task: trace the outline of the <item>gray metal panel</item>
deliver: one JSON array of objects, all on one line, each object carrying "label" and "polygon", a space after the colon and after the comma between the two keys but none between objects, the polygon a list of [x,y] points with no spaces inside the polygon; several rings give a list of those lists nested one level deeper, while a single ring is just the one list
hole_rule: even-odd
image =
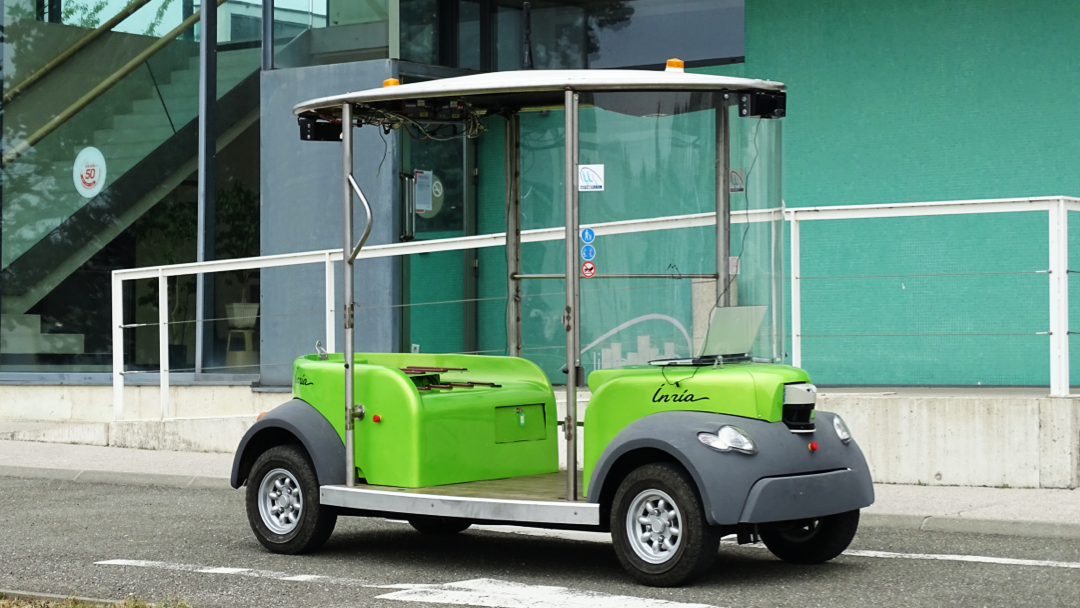
[{"label": "gray metal panel", "polygon": [[[678,460],[691,474],[702,496],[708,520],[713,524],[730,525],[740,523],[743,510],[754,484],[763,478],[811,474],[840,470],[851,470],[862,498],[845,504],[847,510],[869,506],[873,501],[872,482],[865,459],[855,440],[845,445],[840,441],[832,427],[832,413],[816,411],[817,431],[806,434],[794,434],[781,422],[772,423],[759,420],[713,413],[680,411],[657,413],[638,420],[621,431],[609,444],[599,459],[589,482],[588,501],[598,502],[608,474],[620,457],[636,449],[647,448],[662,450]],[[724,424],[734,425],[746,431],[757,442],[758,454],[750,455],[734,452],[719,452],[704,445],[697,438],[698,432],[715,432]],[[786,512],[785,520],[816,516],[822,513],[803,515],[795,508]],[[815,440],[820,448],[810,452],[808,444]]]},{"label": "gray metal panel", "polygon": [[250,467],[257,455],[246,454],[249,444],[261,432],[275,428],[287,431],[298,438],[308,453],[316,470],[320,484],[341,484],[345,482],[345,448],[340,436],[328,420],[311,405],[301,399],[293,399],[272,410],[250,428],[241,440],[234,457],[230,482],[233,488],[239,488],[250,472],[245,468]]},{"label": "gray metal panel", "polygon": [[320,488],[320,504],[359,510],[406,514],[415,514],[491,521],[539,523],[592,526],[599,525],[599,505],[580,502],[513,500],[404,493],[348,487],[340,485],[325,485]]},{"label": "gray metal panel", "polygon": [[[341,182],[336,178],[341,162],[341,144],[330,142],[300,142],[292,106],[312,95],[337,93],[345,82],[358,87],[379,86],[383,79],[395,76],[393,61],[382,60],[267,71],[261,72],[261,255],[268,255],[338,248],[342,242]],[[316,339],[326,344],[325,325],[324,272],[317,264],[261,270],[260,280],[262,328],[261,335],[261,384],[291,386],[292,362],[296,357],[314,352]],[[376,129],[358,129],[354,135],[354,176],[373,207],[374,223],[367,245],[395,243],[400,235],[398,193],[399,154],[397,134],[383,135]],[[359,261],[355,271],[356,327],[355,346],[361,352],[397,352],[399,345],[400,262],[398,258]],[[336,310],[337,348],[340,353],[344,344],[341,332],[343,310]],[[343,302],[343,286],[336,282],[335,302]],[[364,214],[353,223],[356,235],[362,233]],[[333,274],[341,277],[340,261]]]},{"label": "gray metal panel", "polygon": [[874,499],[872,486],[867,486],[858,472],[848,470],[825,473],[763,479],[754,485],[743,509],[739,522],[754,523],[773,522],[824,516],[859,509],[872,504]]}]

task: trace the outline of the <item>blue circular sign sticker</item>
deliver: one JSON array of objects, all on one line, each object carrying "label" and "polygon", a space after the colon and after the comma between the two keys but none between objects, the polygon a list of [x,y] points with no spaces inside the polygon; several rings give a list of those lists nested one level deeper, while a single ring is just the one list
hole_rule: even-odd
[{"label": "blue circular sign sticker", "polygon": [[596,252],[595,248],[591,245],[585,245],[581,250],[581,255],[583,260],[590,261],[595,258]]},{"label": "blue circular sign sticker", "polygon": [[593,229],[589,228],[583,228],[581,232],[580,238],[584,243],[589,244],[593,242],[595,238],[595,233]]}]

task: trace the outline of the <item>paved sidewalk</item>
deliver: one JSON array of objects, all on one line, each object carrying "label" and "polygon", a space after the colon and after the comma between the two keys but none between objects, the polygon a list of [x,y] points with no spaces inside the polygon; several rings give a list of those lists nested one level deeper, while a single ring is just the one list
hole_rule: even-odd
[{"label": "paved sidewalk", "polygon": [[[863,525],[906,529],[1080,539],[1080,490],[1024,489],[876,484],[876,503],[863,512]],[[0,477],[50,478],[86,482],[227,488],[232,462],[232,454],[175,452],[65,444],[27,442],[0,440]]]}]

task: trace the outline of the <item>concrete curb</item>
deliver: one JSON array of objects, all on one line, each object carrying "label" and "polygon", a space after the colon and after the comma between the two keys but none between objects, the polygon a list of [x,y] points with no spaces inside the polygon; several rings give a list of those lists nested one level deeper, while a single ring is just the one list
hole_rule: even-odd
[{"label": "concrete curb", "polygon": [[[865,513],[860,518],[861,525],[872,528],[958,533],[988,534],[993,535],[1080,540],[1080,523],[976,519],[952,516],[935,516]],[[169,487],[213,489],[232,489],[228,479],[215,477],[64,469],[10,466],[0,466],[0,477],[10,477],[32,479],[46,479],[90,483],[126,485],[145,485]]]},{"label": "concrete curb", "polygon": [[874,528],[886,528],[919,531],[984,534],[993,535],[1080,540],[1080,524],[1052,522],[978,519],[953,516],[927,516],[871,513],[862,515],[860,519],[861,525]]},{"label": "concrete curb", "polygon": [[106,606],[112,606],[120,603],[120,601],[95,598],[87,598],[75,596],[41,593],[36,593],[24,591],[0,589],[0,594],[4,599],[45,601],[61,603],[67,600],[72,599],[84,604]]},{"label": "concrete curb", "polygon": [[0,477],[12,477],[32,479],[49,479],[66,481],[123,485],[148,485],[169,487],[215,489],[232,489],[228,479],[215,477],[180,475],[141,473],[132,473],[94,470],[79,470],[10,466],[0,466]]}]

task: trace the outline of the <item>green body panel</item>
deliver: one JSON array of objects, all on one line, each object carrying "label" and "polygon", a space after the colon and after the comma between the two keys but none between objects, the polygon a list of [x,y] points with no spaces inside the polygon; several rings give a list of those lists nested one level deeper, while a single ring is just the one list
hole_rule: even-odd
[{"label": "green body panel", "polygon": [[[355,355],[355,402],[365,406],[365,418],[355,422],[355,462],[360,474],[370,484],[403,487],[417,487],[548,473],[558,471],[558,440],[554,394],[547,378],[535,364],[521,358],[461,355],[380,353]],[[294,362],[293,395],[312,405],[329,420],[344,441],[344,370],[342,354],[331,355],[325,361],[312,354]],[[419,390],[417,384],[492,382],[500,386]],[[409,367],[464,368],[468,370],[419,375],[415,380],[398,368]],[[525,423],[524,427],[516,410],[522,407]]]},{"label": "green body panel", "polygon": [[644,365],[594,371],[589,377],[589,387],[593,394],[585,413],[584,477],[586,489],[597,461],[615,436],[634,421],[654,413],[668,411],[698,411],[725,414],[773,422],[781,421],[784,384],[809,382],[809,375],[801,369],[780,365],[746,363],[726,365],[722,367],[663,367]]}]

